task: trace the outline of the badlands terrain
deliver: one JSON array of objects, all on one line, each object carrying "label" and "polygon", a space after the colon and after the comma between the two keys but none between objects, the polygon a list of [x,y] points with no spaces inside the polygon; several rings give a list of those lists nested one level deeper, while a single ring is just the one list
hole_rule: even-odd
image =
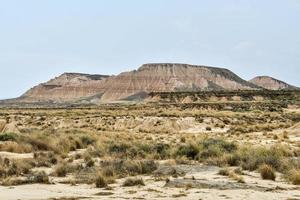
[{"label": "badlands terrain", "polygon": [[137,70],[114,76],[110,76],[67,73],[31,89],[19,98],[1,101],[0,106],[0,199],[11,200],[33,200],[130,199],[190,199],[194,200],[207,199],[278,199],[289,200],[300,199],[300,93],[298,88],[269,77],[258,77],[248,82],[226,69],[178,64],[146,64]]}]

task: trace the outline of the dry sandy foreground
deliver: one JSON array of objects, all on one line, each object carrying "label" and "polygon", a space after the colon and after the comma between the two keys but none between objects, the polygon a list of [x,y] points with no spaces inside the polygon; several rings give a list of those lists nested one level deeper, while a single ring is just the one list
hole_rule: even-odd
[{"label": "dry sandy foreground", "polygon": [[123,179],[119,179],[116,184],[111,185],[111,190],[94,188],[94,185],[78,185],[74,186],[66,184],[60,184],[60,180],[56,178],[51,179],[54,184],[37,184],[8,187],[0,186],[0,200],[42,200],[55,199],[59,200],[64,198],[67,199],[101,199],[186,199],[199,200],[234,199],[238,200],[245,199],[251,199],[255,200],[264,199],[272,199],[276,200],[280,199],[289,200],[300,199],[300,187],[294,186],[286,183],[279,178],[276,182],[273,181],[261,180],[258,173],[252,172],[246,172],[243,176],[246,183],[239,183],[227,177],[217,175],[220,168],[207,166],[177,166],[179,170],[184,170],[188,172],[184,177],[174,178],[170,178],[170,182],[166,184],[166,181],[155,181],[154,177],[146,176],[142,176],[146,186],[122,187]]}]

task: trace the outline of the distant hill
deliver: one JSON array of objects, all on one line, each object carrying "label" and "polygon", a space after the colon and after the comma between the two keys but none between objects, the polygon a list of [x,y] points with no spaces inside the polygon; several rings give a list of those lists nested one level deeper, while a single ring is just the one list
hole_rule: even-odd
[{"label": "distant hill", "polygon": [[45,83],[40,84],[32,88],[22,95],[19,99],[26,102],[39,101],[56,101],[60,102],[65,101],[72,101],[80,98],[92,96],[100,93],[100,94],[104,92],[102,85],[106,80],[109,76],[103,75],[95,75],[76,73],[65,73]]},{"label": "distant hill", "polygon": [[280,80],[276,79],[272,77],[266,76],[258,76],[248,81],[263,88],[270,90],[291,90],[300,89],[296,87],[286,83]]},{"label": "distant hill", "polygon": [[154,63],[150,64],[145,64],[136,70],[125,72],[115,76],[99,75],[94,75],[78,73],[65,73],[46,82],[33,87],[20,97],[10,101],[17,102],[30,103],[34,102],[38,103],[45,102],[56,103],[79,102],[92,103],[122,101],[128,101],[143,100],[150,92],[189,92],[212,91],[258,90],[265,88],[274,90],[291,89],[298,89],[288,84],[270,77],[257,77],[248,82],[244,80],[229,70],[224,68],[210,67],[206,66],[172,63]]},{"label": "distant hill", "polygon": [[242,79],[231,71],[227,69],[212,67],[184,64],[162,63],[155,64],[144,64],[137,70],[122,73],[118,76],[110,77],[104,85],[105,91],[102,97],[102,101],[109,101],[113,100],[124,99],[130,96],[133,96],[142,92],[160,92],[183,91],[201,91],[224,90],[258,89],[257,86]]}]

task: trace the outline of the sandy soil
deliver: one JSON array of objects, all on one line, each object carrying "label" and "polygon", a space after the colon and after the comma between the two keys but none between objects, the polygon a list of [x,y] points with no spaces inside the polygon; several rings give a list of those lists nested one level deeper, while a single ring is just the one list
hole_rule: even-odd
[{"label": "sandy soil", "polygon": [[[19,199],[26,200],[44,200],[54,198],[70,197],[81,199],[167,199],[187,199],[196,200],[203,199],[207,200],[224,199],[234,199],[238,200],[243,199],[251,199],[255,200],[262,199],[272,199],[276,200],[281,199],[300,199],[300,187],[294,186],[286,183],[279,178],[277,181],[272,181],[262,180],[256,172],[246,172],[243,176],[246,183],[242,185],[231,179],[217,174],[219,169],[220,168],[214,167],[201,166],[177,166],[188,172],[184,177],[170,179],[171,182],[175,180],[184,182],[185,180],[194,181],[202,181],[208,184],[212,188],[194,188],[184,187],[180,188],[172,187],[165,187],[166,183],[165,181],[155,181],[154,177],[147,176],[143,176],[146,186],[123,187],[122,184],[125,179],[119,179],[116,184],[110,185],[112,189],[100,189],[96,188],[92,185],[81,185],[71,186],[71,185],[56,183],[64,180],[55,178],[51,181],[56,184],[43,185],[39,184],[15,186],[13,187],[0,187],[0,199],[11,200],[15,200]],[[232,188],[222,189],[218,188],[217,184],[232,184]],[[235,188],[236,183],[238,187],[247,187],[250,189]]]}]

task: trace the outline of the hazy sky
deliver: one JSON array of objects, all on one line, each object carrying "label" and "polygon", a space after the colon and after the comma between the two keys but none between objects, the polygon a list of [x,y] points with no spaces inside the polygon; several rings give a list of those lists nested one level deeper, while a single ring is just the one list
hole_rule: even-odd
[{"label": "hazy sky", "polygon": [[64,72],[79,72],[105,74],[117,74],[122,71],[136,69],[143,63],[156,62],[176,62],[226,67],[245,79],[249,79],[257,75],[270,75],[296,85],[300,86],[300,0],[0,0],[0,99],[19,96],[28,89],[38,83],[43,82]]}]

